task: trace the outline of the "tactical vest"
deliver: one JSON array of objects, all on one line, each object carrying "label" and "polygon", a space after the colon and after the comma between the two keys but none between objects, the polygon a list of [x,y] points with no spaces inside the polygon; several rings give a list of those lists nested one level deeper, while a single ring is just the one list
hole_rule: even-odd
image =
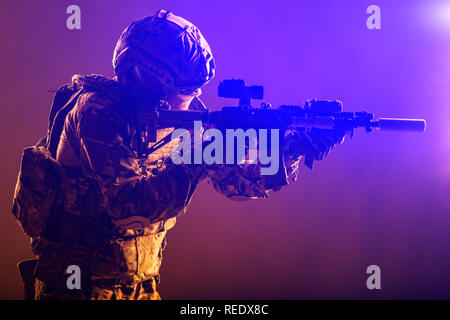
[{"label": "tactical vest", "polygon": [[102,210],[103,202],[95,182],[79,173],[66,170],[56,159],[56,152],[66,116],[75,105],[80,94],[91,91],[101,91],[114,96],[118,85],[116,81],[95,75],[82,77],[76,74],[70,84],[64,85],[56,92],[50,113],[49,129],[47,135],[34,146],[24,149],[13,202],[13,213],[26,234],[33,238],[32,249],[39,259],[33,276],[45,282],[65,282],[67,277],[66,270],[69,265],[79,265],[84,275],[88,275],[90,281],[106,281],[114,284],[140,282],[158,276],[167,230],[175,226],[175,218],[151,224],[145,217],[135,216],[119,221],[112,221]]}]

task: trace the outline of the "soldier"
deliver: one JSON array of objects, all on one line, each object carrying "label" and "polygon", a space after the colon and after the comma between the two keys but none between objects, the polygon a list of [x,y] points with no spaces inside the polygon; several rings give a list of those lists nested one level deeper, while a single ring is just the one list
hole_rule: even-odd
[{"label": "soldier", "polygon": [[[113,61],[116,78],[110,79],[96,75],[85,76],[75,75],[71,84],[81,91],[72,110],[67,115],[57,149],[56,158],[64,172],[56,205],[45,232],[32,240],[32,248],[38,259],[33,275],[35,299],[160,299],[157,289],[162,254],[165,244],[166,232],[173,227],[177,216],[185,212],[197,185],[202,179],[208,179],[216,190],[230,198],[267,198],[269,190],[277,190],[287,183],[288,176],[297,174],[300,157],[307,149],[314,154],[316,159],[322,159],[335,144],[342,141],[344,133],[334,132],[307,135],[296,131],[287,133],[282,150],[282,167],[276,176],[260,176],[258,165],[176,165],[171,162],[170,151],[179,141],[173,141],[149,155],[143,153],[143,138],[147,133],[140,121],[140,112],[149,106],[182,110],[201,110],[205,108],[200,99],[201,88],[214,77],[215,64],[209,45],[196,27],[184,19],[162,9],[156,15],[136,21],[126,28],[116,45]],[[81,290],[67,288],[67,268],[72,265],[80,266],[81,274]],[[157,131],[157,140],[169,133],[172,129],[163,129]]]}]

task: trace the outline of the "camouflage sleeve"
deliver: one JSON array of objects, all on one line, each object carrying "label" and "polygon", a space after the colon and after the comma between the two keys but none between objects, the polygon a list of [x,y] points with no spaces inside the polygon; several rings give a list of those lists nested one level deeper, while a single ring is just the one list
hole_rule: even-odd
[{"label": "camouflage sleeve", "polygon": [[290,131],[285,133],[284,142],[281,148],[280,157],[279,161],[280,165],[278,172],[274,175],[261,175],[260,170],[260,164],[219,165],[209,165],[205,166],[205,171],[208,182],[212,185],[214,189],[227,197],[234,200],[259,199],[268,197],[270,191],[279,191],[281,187],[287,185],[289,179],[295,180],[297,179],[301,156],[294,154],[292,146],[295,142],[295,138]]},{"label": "camouflage sleeve", "polygon": [[269,195],[259,171],[259,166],[254,164],[240,165],[205,165],[204,170],[208,183],[212,185],[215,190],[229,198],[235,200],[243,200],[250,199],[267,198]]},{"label": "camouflage sleeve", "polygon": [[123,219],[133,216],[143,216],[149,219],[152,223],[174,217],[181,213],[189,200],[196,182],[196,173],[189,167],[171,164],[170,159],[162,159],[157,174],[148,174],[130,147],[130,136],[127,123],[121,109],[112,107],[112,102],[96,93],[88,93],[81,96],[77,102],[75,119],[77,136],[79,143],[79,150],[82,167],[86,175],[94,179],[99,185],[104,201],[104,206],[113,219]]}]

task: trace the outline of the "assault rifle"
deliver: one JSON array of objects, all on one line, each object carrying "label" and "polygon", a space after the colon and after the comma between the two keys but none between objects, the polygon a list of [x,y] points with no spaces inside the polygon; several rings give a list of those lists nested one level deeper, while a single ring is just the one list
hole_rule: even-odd
[{"label": "assault rifle", "polygon": [[[308,131],[313,128],[337,130],[353,135],[354,129],[362,127],[368,132],[375,130],[388,131],[400,131],[421,132],[425,131],[426,123],[424,119],[383,118],[375,119],[373,114],[365,111],[357,112],[343,112],[342,102],[338,100],[307,100],[303,106],[295,105],[283,105],[274,109],[269,103],[262,103],[259,109],[251,107],[251,99],[263,99],[263,86],[246,86],[244,80],[233,79],[222,81],[218,88],[218,95],[222,97],[240,99],[237,107],[223,107],[221,111],[188,111],[153,108],[142,113],[141,120],[147,133],[143,141],[145,146],[149,146],[151,142],[157,142],[145,150],[142,154],[149,154],[155,151],[170,141],[170,134],[160,140],[156,141],[156,130],[171,127],[189,129],[193,128],[194,121],[201,121],[204,125],[221,129],[233,129],[240,128],[245,130],[249,128],[260,129],[276,129],[283,130],[303,128]],[[307,157],[304,162],[312,168],[312,159]]]}]

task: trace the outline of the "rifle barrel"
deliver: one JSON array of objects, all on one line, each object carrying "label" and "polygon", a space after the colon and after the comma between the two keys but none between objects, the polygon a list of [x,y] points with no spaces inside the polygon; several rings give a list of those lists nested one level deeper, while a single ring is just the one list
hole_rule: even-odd
[{"label": "rifle barrel", "polygon": [[385,131],[399,131],[420,132],[424,132],[426,127],[426,121],[423,119],[413,119],[391,118],[379,118],[378,121],[378,126],[380,130]]}]

